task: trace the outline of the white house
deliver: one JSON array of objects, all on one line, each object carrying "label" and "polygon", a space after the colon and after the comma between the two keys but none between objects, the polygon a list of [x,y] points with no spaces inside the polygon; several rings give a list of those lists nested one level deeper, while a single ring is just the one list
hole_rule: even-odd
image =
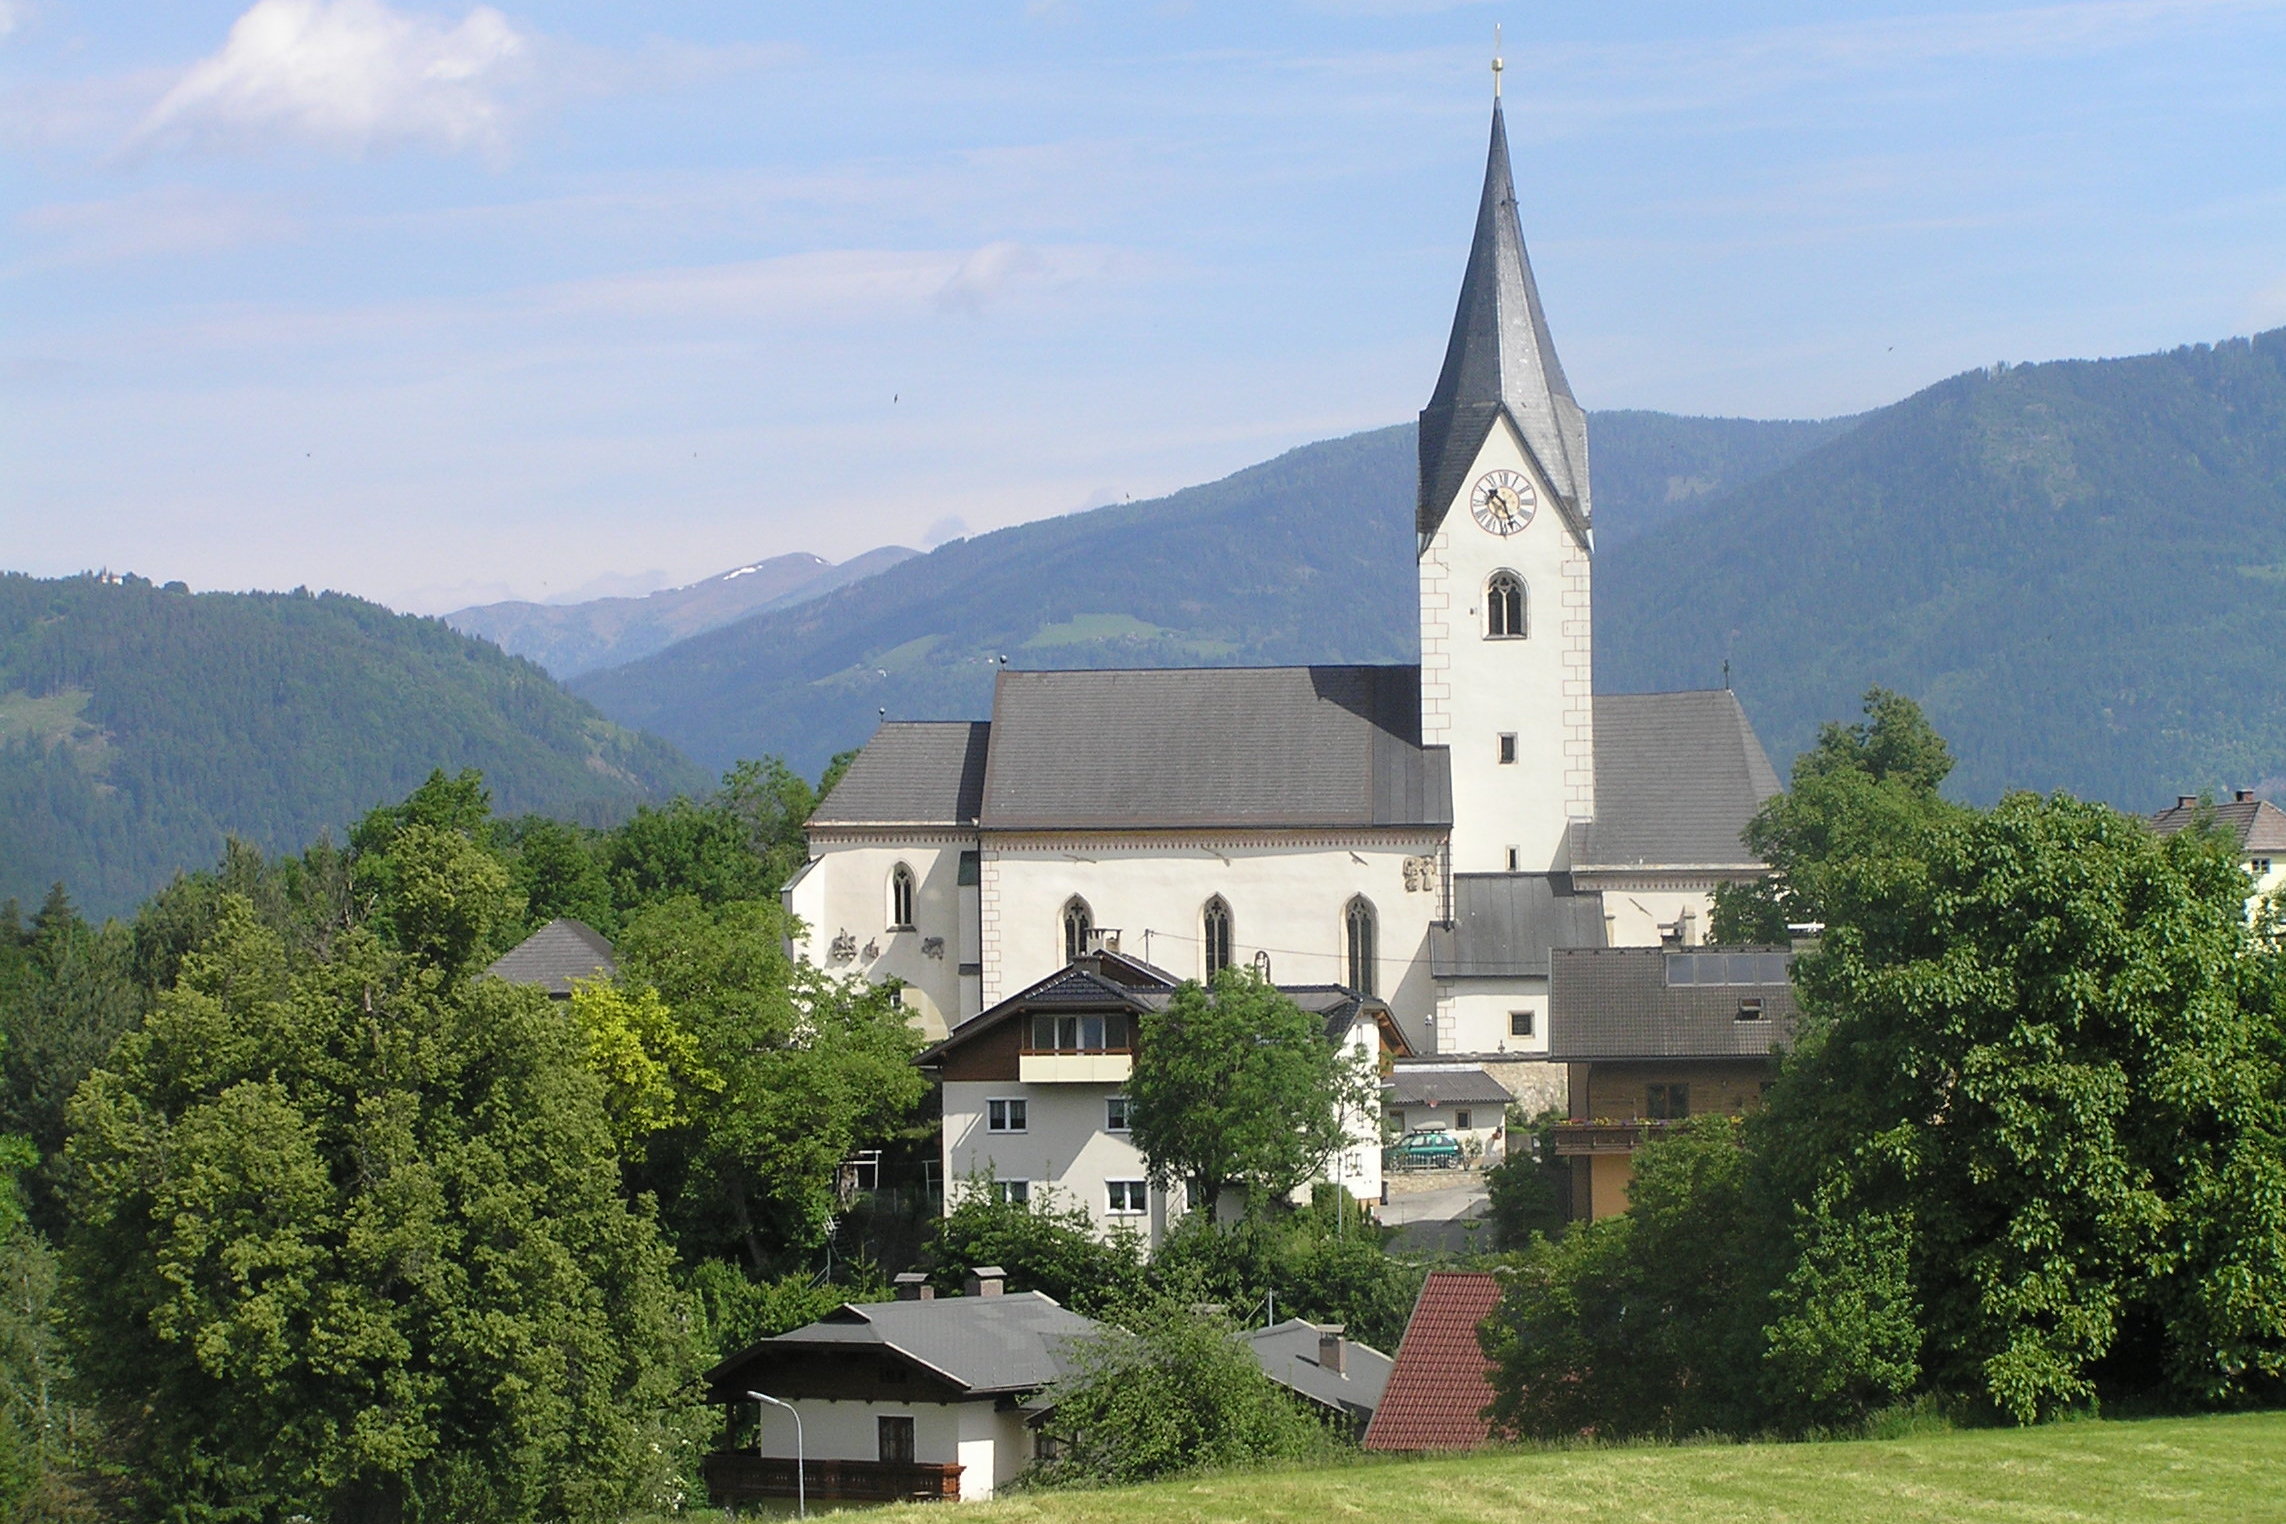
[{"label": "white house", "polygon": [[844,1305],[817,1322],[753,1345],[708,1371],[706,1399],[726,1412],[722,1443],[703,1463],[711,1501],[721,1507],[794,1496],[797,1450],[807,1496],[816,1500],[887,1501],[908,1498],[986,1499],[1034,1459],[1034,1439],[1023,1403],[1068,1373],[1067,1350],[1098,1326],[1038,1292],[1004,1294],[998,1267],[980,1267],[970,1276],[968,1296],[935,1299],[916,1276],[900,1278],[899,1301]]},{"label": "white house", "polygon": [[2234,839],[2249,879],[2248,914],[2254,915],[2262,899],[2286,887],[2286,812],[2248,789],[2237,789],[2227,801],[2215,801],[2191,795],[2178,796],[2177,804],[2150,817],[2150,825],[2160,835],[2171,835],[2205,820]]},{"label": "white house", "polygon": [[[1101,1230],[1129,1228],[1155,1247],[1186,1203],[1149,1181],[1146,1160],[1130,1139],[1124,1086],[1130,1072],[1133,1023],[1168,1004],[1178,982],[1170,973],[1117,952],[1083,953],[1067,966],[963,1025],[920,1057],[941,1079],[947,1201],[957,1205],[963,1190],[987,1186],[1004,1198],[1084,1206]],[[1339,985],[1282,985],[1284,993],[1325,1022],[1326,1040],[1344,1048],[1370,1073],[1378,1069],[1384,1041],[1403,1043],[1386,1007]],[[1333,1163],[1328,1175],[1361,1199],[1377,1198],[1382,1184],[1377,1117],[1359,1114],[1348,1129],[1357,1142]]]},{"label": "white house", "polygon": [[[812,859],[785,890],[804,931],[798,953],[827,968],[902,981],[921,1030],[966,1052],[964,1030],[1094,951],[1114,950],[1175,977],[1203,977],[1230,963],[1261,965],[1281,987],[1337,987],[1388,1018],[1403,1051],[1393,1060],[1482,1063],[1528,1108],[1563,1104],[1566,1076],[1546,1055],[1550,948],[1696,942],[1716,886],[1762,874],[1739,833],[1779,781],[1730,692],[1600,695],[1591,691],[1593,524],[1586,422],[1562,372],[1521,237],[1502,119],[1496,102],[1483,194],[1444,365],[1421,419],[1416,535],[1420,661],[1414,665],[1002,672],[989,720],[883,724],[808,824]],[[1085,1138],[975,1135],[971,1093],[947,1065],[947,1178],[989,1158],[1004,1178],[1054,1178],[1088,1156],[1080,1181],[1117,1179],[1122,1142],[1107,1124]]]}]

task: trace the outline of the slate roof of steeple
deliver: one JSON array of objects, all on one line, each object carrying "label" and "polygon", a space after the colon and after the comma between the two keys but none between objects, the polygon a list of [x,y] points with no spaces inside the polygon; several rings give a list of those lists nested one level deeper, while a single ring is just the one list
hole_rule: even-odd
[{"label": "slate roof of steeple", "polygon": [[1510,417],[1575,530],[1584,536],[1591,518],[1585,414],[1571,393],[1548,329],[1520,228],[1503,117],[1496,100],[1484,188],[1471,251],[1442,372],[1429,404],[1419,416],[1420,494],[1416,524],[1424,542],[1434,534],[1497,418]]}]

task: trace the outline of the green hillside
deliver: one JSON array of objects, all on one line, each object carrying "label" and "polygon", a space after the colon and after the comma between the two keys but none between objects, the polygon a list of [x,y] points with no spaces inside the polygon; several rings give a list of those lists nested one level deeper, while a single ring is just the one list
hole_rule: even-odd
[{"label": "green hillside", "polygon": [[539,811],[601,823],[641,802],[706,781],[667,744],[622,729],[564,692],[538,668],[443,626],[339,594],[191,594],[176,584],[0,574],[0,895],[34,902],[59,878],[93,912],[124,911],[181,868],[211,865],[229,833],[286,851],[410,791],[434,768],[480,767],[504,812]]},{"label": "green hillside", "polygon": [[[580,677],[571,686],[617,720],[667,737],[708,766],[778,752],[806,773],[869,734],[882,710],[897,718],[969,718],[987,713],[997,658],[1030,668],[1412,660],[1417,644],[1413,562],[1414,430],[1409,424],[1306,446],[1222,480],[1152,501],[1103,508],[959,541],[789,610],[766,612],[682,642],[640,662]],[[1695,512],[1722,492],[1845,431],[1849,422],[1797,424],[1634,413],[1596,416],[1598,534],[1622,536]]]},{"label": "green hillside", "polygon": [[[1382,1461],[1205,1477],[1089,1492],[1024,1494],[960,1510],[977,1524],[1289,1524],[1348,1518],[1402,1520],[1410,1524],[1480,1524],[1480,1520],[1592,1524],[2034,1524],[2249,1524],[2286,1518],[2286,1415],[2261,1413],[2137,1422],[2069,1422],[2028,1429],[1937,1432],[1879,1441],[1609,1448]],[[943,1505],[911,1505],[870,1515],[883,1524],[932,1519]]]},{"label": "green hillside", "polygon": [[1958,376],[1867,417],[1857,428],[1659,534],[1612,547],[1597,565],[1597,681],[1607,690],[1707,685],[1730,657],[1738,690],[1775,756],[1807,745],[1820,721],[1849,713],[1863,687],[1876,681],[1917,696],[1962,758],[1952,786],[1980,801],[2010,787],[2059,788],[2137,808],[2208,788],[2286,786],[2286,665],[2278,657],[2286,616],[2286,329],[2252,338],[2126,359],[1997,368]]}]

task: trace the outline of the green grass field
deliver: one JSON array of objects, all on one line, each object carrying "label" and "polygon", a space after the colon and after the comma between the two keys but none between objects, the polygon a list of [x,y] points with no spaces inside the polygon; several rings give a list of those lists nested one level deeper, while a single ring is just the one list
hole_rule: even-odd
[{"label": "green grass field", "polygon": [[[1434,1460],[1365,1460],[1315,1469],[1250,1473],[1100,1492],[1025,1494],[958,1510],[963,1524],[1175,1524],[1179,1521],[1277,1521],[1282,1524],[1339,1524],[1346,1520],[1439,1524],[1511,1519],[1539,1524],[1732,1524],[1855,1524],[1984,1521],[2030,1524],[2227,1524],[2286,1519],[2286,1412],[2185,1419],[2071,1422],[2024,1430],[1941,1431],[1895,1440],[1503,1452]],[[867,1524],[944,1524],[943,1504],[874,1510]]]}]

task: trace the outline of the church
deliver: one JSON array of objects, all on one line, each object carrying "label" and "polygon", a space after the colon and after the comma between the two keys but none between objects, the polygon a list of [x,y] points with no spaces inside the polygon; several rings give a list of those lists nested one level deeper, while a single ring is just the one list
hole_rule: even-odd
[{"label": "church", "polygon": [[[1592,686],[1594,528],[1587,421],[1561,366],[1522,235],[1498,96],[1481,201],[1444,364],[1420,418],[1416,539],[1420,657],[1417,665],[1000,672],[988,720],[883,723],[809,821],[810,860],[784,890],[805,937],[795,951],[828,970],[900,982],[944,1084],[946,1180],[990,1177],[1005,1196],[1052,1186],[1105,1220],[1162,1226],[1165,1212],[1124,1134],[1125,1025],[1175,986],[1234,964],[1259,969],[1390,1072],[1489,1079],[1530,1109],[1563,1104],[1567,1074],[1547,1050],[1551,950],[1696,944],[1716,886],[1762,874],[1739,834],[1779,779],[1729,691],[1597,695]],[[1361,1199],[1380,1191],[1379,1122],[1373,1118],[1339,1176]]]}]

